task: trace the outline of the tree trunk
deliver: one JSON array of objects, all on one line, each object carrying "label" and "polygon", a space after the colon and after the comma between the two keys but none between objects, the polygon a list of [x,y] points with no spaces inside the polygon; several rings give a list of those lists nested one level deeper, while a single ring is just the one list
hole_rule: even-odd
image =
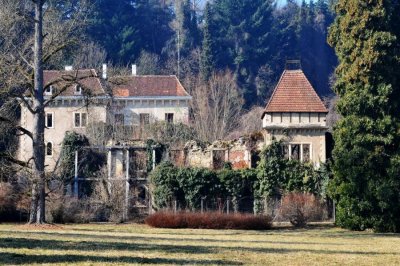
[{"label": "tree trunk", "polygon": [[37,0],[34,2],[35,10],[35,22],[34,57],[34,95],[32,95],[34,112],[33,125],[33,164],[32,168],[33,180],[31,210],[29,223],[35,223],[39,224],[45,222],[45,174],[44,170],[45,160],[44,133],[45,126],[44,111],[43,84],[43,76],[42,57],[43,53],[42,49],[43,35],[42,31],[43,15],[43,0]]}]

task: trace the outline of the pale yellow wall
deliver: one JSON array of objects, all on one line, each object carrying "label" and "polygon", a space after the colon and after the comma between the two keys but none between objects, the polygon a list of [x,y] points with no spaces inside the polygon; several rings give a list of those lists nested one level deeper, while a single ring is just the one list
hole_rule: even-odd
[{"label": "pale yellow wall", "polygon": [[152,121],[164,121],[166,113],[174,113],[174,122],[188,123],[189,119],[189,100],[115,100],[111,109],[111,113],[116,114],[124,114],[124,121],[125,125],[139,125],[139,117],[140,113],[145,113],[149,114]]},{"label": "pale yellow wall", "polygon": [[326,113],[266,113],[263,119],[263,126],[265,130],[265,144],[269,146],[274,138],[278,141],[281,140],[288,144],[311,144],[311,161],[318,167],[321,163],[326,162],[326,140],[325,136],[326,130]]},{"label": "pale yellow wall", "polygon": [[326,149],[325,132],[324,130],[310,129],[290,129],[292,130],[286,130],[285,134],[282,130],[267,130],[265,135],[266,139],[265,145],[270,145],[274,137],[278,141],[283,140],[284,143],[293,144],[311,144],[311,160],[317,167],[322,163],[326,162]]},{"label": "pale yellow wall", "polygon": [[[114,114],[123,113],[124,117],[125,125],[139,125],[139,113],[150,113],[151,122],[156,120],[165,121],[165,113],[174,113],[174,122],[179,122],[188,123],[189,117],[189,100],[183,100],[117,100],[112,103],[107,111],[107,99],[97,105],[90,105],[86,107],[84,101],[75,99],[71,100],[64,100],[59,99],[51,106],[46,108],[45,113],[49,112],[53,113],[54,119],[54,127],[45,129],[45,143],[49,142],[53,143],[53,156],[46,156],[47,171],[52,171],[59,157],[61,149],[62,142],[67,131],[74,131],[82,134],[86,134],[86,128],[74,128],[74,113],[79,112],[86,112],[88,116],[87,124],[98,122],[113,123]],[[25,161],[29,159],[32,155],[32,142],[30,138],[23,135],[20,139],[19,158]],[[33,116],[27,109],[22,106],[21,111],[22,115],[21,120],[21,125],[29,130],[33,129]]]},{"label": "pale yellow wall", "polygon": [[[53,170],[60,155],[61,147],[62,142],[67,131],[74,131],[78,133],[85,134],[87,128],[74,128],[74,113],[76,112],[87,113],[88,117],[87,124],[97,121],[98,122],[106,122],[106,106],[91,106],[87,108],[85,106],[65,101],[63,105],[69,105],[64,107],[61,103],[51,107],[47,107],[45,110],[46,113],[53,112],[53,128],[45,128],[45,143],[52,142],[53,146],[53,156],[46,156],[45,164],[48,165],[46,169],[49,171]],[[26,161],[32,156],[32,142],[30,138],[26,136],[22,136],[20,140],[19,159]],[[21,107],[21,125],[29,130],[33,130],[33,116],[25,107]]]}]

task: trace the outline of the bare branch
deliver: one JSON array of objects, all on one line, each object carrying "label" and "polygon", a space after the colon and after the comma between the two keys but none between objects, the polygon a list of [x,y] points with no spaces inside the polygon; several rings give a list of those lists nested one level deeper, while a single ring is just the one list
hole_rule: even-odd
[{"label": "bare branch", "polygon": [[32,132],[31,132],[23,127],[15,124],[14,122],[7,118],[0,116],[0,122],[5,122],[7,123],[17,130],[21,131],[23,133],[28,136],[32,139],[33,139],[33,135]]}]

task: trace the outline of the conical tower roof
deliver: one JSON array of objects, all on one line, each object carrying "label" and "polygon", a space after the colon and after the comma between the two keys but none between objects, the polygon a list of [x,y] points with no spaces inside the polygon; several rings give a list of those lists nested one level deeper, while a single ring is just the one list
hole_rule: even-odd
[{"label": "conical tower roof", "polygon": [[264,113],[285,112],[298,112],[321,113],[327,113],[328,111],[320,98],[305,75],[302,70],[285,70],[282,75],[265,109]]}]

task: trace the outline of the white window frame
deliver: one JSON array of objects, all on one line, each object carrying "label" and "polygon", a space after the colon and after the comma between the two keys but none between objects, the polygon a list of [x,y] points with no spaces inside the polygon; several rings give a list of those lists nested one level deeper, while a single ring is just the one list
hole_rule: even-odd
[{"label": "white window frame", "polygon": [[[46,157],[53,157],[54,151],[54,145],[52,141],[47,141],[45,147],[45,153]],[[49,142],[51,145],[51,155],[48,155],[48,146]]]},{"label": "white window frame", "polygon": [[309,145],[310,147],[310,158],[309,162],[313,162],[313,160],[312,143],[307,142],[303,142],[299,143],[293,142],[295,143],[289,143],[285,144],[284,142],[284,145],[287,145],[289,150],[289,155],[288,153],[289,159],[290,160],[292,160],[292,149],[291,145],[300,145],[300,162],[304,162],[303,157],[303,145]]},{"label": "white window frame", "polygon": [[[75,86],[74,94],[77,95],[82,95],[82,86],[78,84],[76,85]],[[79,91],[78,89],[79,87]]]},{"label": "white window frame", "polygon": [[[46,112],[45,115],[45,124],[46,128],[54,128],[55,125],[54,124],[55,121],[54,116],[54,112]],[[48,126],[48,122],[47,115],[50,114],[52,115],[52,126],[50,127]]]},{"label": "white window frame", "polygon": [[[88,117],[87,112],[73,112],[73,128],[86,128],[88,121]],[[79,126],[76,126],[75,122],[75,118],[76,114],[79,114]],[[83,127],[82,122],[82,114],[86,114],[86,123]]]},{"label": "white window frame", "polygon": [[[54,88],[51,84],[50,86],[44,89],[44,95],[49,96],[53,95],[54,89]],[[48,89],[49,91],[49,92],[47,91]]]}]

